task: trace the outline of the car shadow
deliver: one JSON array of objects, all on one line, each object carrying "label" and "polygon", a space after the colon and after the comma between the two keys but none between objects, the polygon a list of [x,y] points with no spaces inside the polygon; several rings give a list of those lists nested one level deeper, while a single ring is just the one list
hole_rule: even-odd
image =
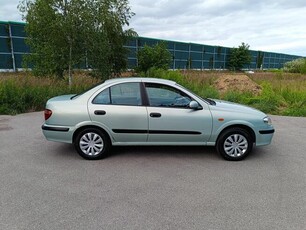
[{"label": "car shadow", "polygon": [[[107,159],[124,157],[122,158],[137,158],[141,157],[160,158],[177,158],[198,159],[202,159],[221,160],[223,159],[216,151],[215,147],[207,146],[113,146]],[[71,144],[58,144],[57,146],[53,146],[53,151],[54,155],[59,155],[63,158],[78,159],[82,159],[77,153],[73,145]],[[252,152],[247,157],[245,160],[260,159],[265,159],[266,155],[269,154],[264,148],[253,148]]]},{"label": "car shadow", "polygon": [[75,150],[74,145],[72,144],[61,143],[57,143],[57,145],[52,148],[52,152],[53,152],[55,156],[60,155],[60,157],[65,158],[76,158],[74,159],[80,158],[80,157]]},{"label": "car shadow", "polygon": [[137,157],[146,156],[162,158],[164,157],[187,158],[220,158],[216,151],[214,147],[200,146],[113,146],[109,157]]}]

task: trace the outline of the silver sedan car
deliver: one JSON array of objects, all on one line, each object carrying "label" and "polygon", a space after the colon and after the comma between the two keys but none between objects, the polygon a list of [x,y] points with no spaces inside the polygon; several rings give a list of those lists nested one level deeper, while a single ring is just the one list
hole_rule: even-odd
[{"label": "silver sedan car", "polygon": [[253,145],[258,146],[267,145],[271,143],[274,131],[270,118],[262,112],[246,106],[219,100],[203,99],[173,81],[150,78],[118,78],[109,80],[79,95],[65,95],[52,98],[47,102],[44,114],[45,122],[42,126],[43,133],[48,140],[75,144],[74,145],[78,153],[85,159],[98,159],[106,157],[109,153],[112,146],[137,145],[166,145],[185,146],[189,145],[206,146],[216,146],[217,151],[227,160],[242,160],[251,152]]}]

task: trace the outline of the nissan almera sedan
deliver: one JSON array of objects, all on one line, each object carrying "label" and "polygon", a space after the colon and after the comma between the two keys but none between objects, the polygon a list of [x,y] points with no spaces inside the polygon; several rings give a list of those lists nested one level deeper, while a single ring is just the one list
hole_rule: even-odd
[{"label": "nissan almera sedan", "polygon": [[79,95],[66,95],[55,97],[47,101],[44,113],[45,117],[45,122],[42,126],[43,133],[47,140],[74,144],[76,150],[83,158],[92,160],[106,157],[110,152],[112,146],[140,145],[195,146],[216,146],[217,151],[225,160],[242,160],[250,153],[254,145],[261,146],[270,144],[273,136],[274,130],[269,117],[261,111],[245,106],[220,100],[204,99],[196,95],[173,81],[150,78],[120,78],[109,80]]}]

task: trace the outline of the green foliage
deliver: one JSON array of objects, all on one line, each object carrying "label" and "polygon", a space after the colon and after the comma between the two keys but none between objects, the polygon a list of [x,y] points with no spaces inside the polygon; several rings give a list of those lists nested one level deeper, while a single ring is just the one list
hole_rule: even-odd
[{"label": "green foliage", "polygon": [[251,55],[249,51],[249,47],[251,47],[247,44],[243,43],[237,48],[234,48],[231,50],[229,58],[228,63],[229,68],[233,70],[241,70],[245,65],[249,65],[251,62]]},{"label": "green foliage", "polygon": [[129,37],[137,34],[132,30],[124,30],[123,27],[129,25],[129,19],[134,15],[131,11],[128,5],[128,0],[110,0],[106,1],[102,0],[22,0],[19,7],[27,23],[25,27],[28,36],[27,43],[30,47],[32,54],[26,57],[26,64],[33,66],[33,73],[37,75],[55,75],[62,79],[65,71],[69,71],[69,77],[72,69],[88,62],[90,68],[94,69],[97,74],[104,78],[112,73],[117,74],[127,66],[126,55],[127,50],[123,49],[123,45]]},{"label": "green foliage", "polygon": [[279,112],[279,108],[281,105],[286,103],[281,96],[274,91],[270,83],[264,83],[260,86],[262,86],[263,90],[261,94],[251,105],[261,110],[266,113],[271,113],[276,114]]},{"label": "green foliage", "polygon": [[138,64],[137,71],[141,71],[146,72],[151,68],[165,69],[165,70],[169,69],[172,58],[171,54],[167,49],[166,43],[165,42],[161,42],[151,47],[147,45],[146,45],[141,49],[139,50],[137,55],[138,57]]},{"label": "green foliage", "polygon": [[43,110],[45,105],[46,101],[52,97],[59,95],[66,94],[74,94],[82,92],[96,83],[95,79],[89,78],[77,78],[78,83],[73,85],[71,88],[67,87],[67,79],[60,80],[49,78],[45,78],[43,79],[31,76],[27,76],[25,77],[15,77],[0,81],[0,114],[15,114],[35,111],[39,111]]},{"label": "green foliage", "polygon": [[281,90],[281,95],[287,103],[288,106],[283,110],[281,114],[283,115],[300,116],[306,116],[306,91],[301,91],[295,90],[288,88],[284,88],[286,89]]},{"label": "green foliage", "polygon": [[306,58],[301,58],[288,62],[287,61],[284,65],[284,71],[292,73],[297,73],[306,74]]}]

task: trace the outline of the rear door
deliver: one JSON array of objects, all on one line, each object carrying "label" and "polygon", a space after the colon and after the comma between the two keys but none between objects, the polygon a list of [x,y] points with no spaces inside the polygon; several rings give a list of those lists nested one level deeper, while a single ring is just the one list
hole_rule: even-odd
[{"label": "rear door", "polygon": [[143,106],[140,87],[140,82],[129,83],[122,83],[109,87],[98,94],[95,98],[88,102],[88,108],[90,116],[93,122],[97,122],[101,124],[101,126],[108,130],[111,134],[116,142],[146,142],[148,135],[148,116],[146,107]]}]

